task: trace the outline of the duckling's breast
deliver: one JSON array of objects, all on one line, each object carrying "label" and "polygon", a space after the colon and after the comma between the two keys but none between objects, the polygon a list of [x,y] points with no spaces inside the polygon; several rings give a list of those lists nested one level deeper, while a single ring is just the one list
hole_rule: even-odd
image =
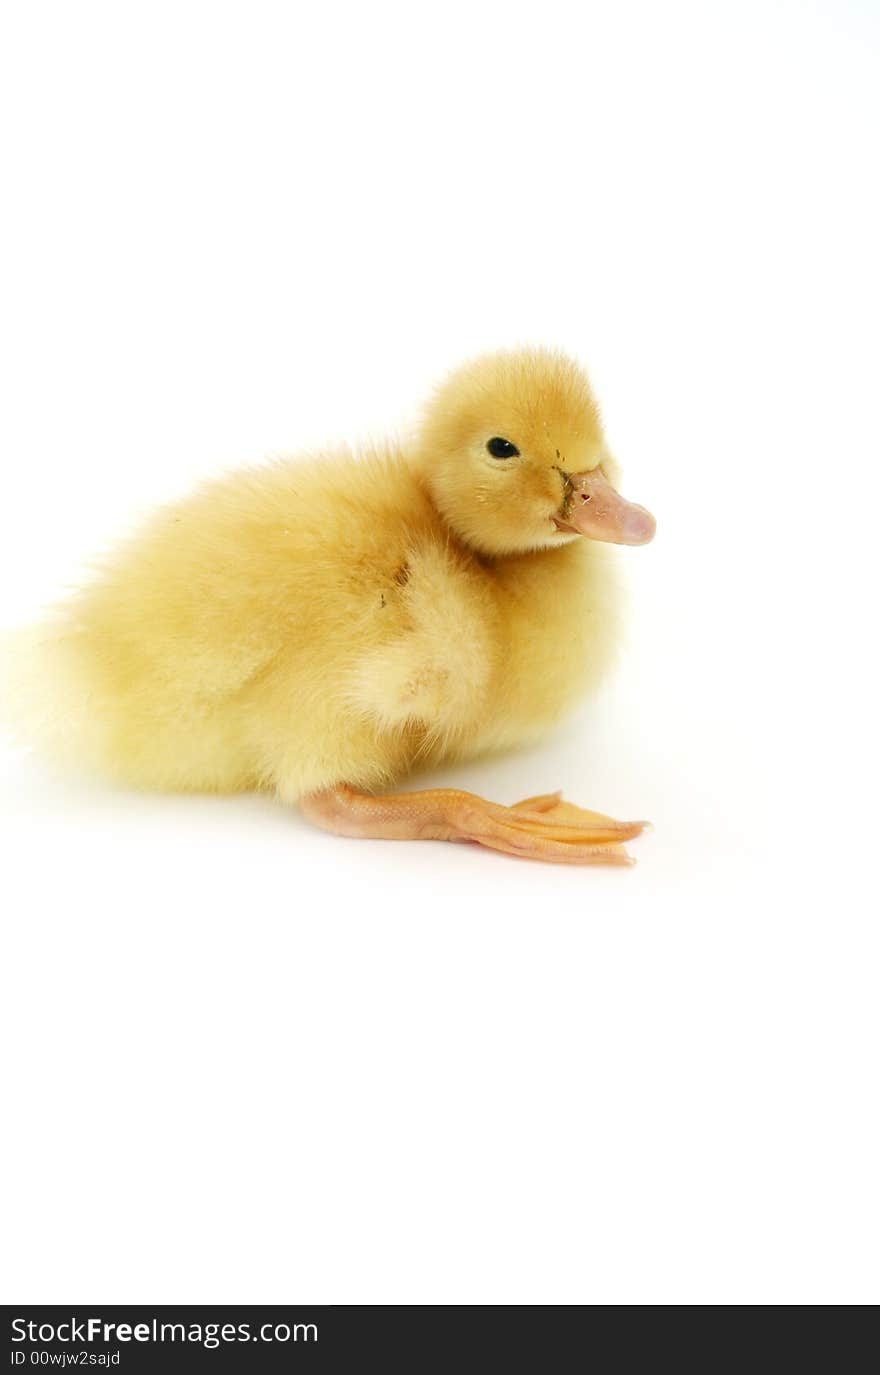
[{"label": "duckling's breast", "polygon": [[613,661],[620,633],[621,590],[616,570],[615,550],[591,541],[581,540],[555,549],[505,561],[493,570],[498,642],[487,707],[469,742],[475,750],[506,749],[539,737],[597,686]]}]

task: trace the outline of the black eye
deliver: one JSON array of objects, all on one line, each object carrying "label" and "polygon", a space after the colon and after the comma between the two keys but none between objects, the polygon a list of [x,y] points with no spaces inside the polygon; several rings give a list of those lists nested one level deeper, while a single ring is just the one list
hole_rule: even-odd
[{"label": "black eye", "polygon": [[508,440],[498,436],[490,439],[487,443],[487,448],[491,455],[497,458],[510,458],[519,454],[519,450]]}]

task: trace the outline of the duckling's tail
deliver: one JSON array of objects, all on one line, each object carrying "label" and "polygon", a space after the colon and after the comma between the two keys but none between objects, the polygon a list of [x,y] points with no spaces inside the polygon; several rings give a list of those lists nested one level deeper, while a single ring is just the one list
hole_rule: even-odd
[{"label": "duckling's tail", "polygon": [[59,764],[80,769],[95,766],[103,754],[106,742],[100,713],[95,711],[85,665],[74,631],[60,618],[0,633],[0,727],[15,743],[31,747]]}]

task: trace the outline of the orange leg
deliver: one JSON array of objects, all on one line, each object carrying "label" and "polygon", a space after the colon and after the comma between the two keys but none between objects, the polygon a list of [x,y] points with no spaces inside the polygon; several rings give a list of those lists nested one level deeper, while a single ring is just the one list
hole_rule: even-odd
[{"label": "orange leg", "polygon": [[621,822],[562,801],[559,793],[530,798],[511,807],[496,805],[467,792],[443,789],[382,796],[365,794],[343,785],[306,796],[299,803],[304,814],[318,826],[339,835],[368,838],[469,841],[510,854],[556,863],[625,865],[634,863],[621,843],[640,834],[647,822]]}]

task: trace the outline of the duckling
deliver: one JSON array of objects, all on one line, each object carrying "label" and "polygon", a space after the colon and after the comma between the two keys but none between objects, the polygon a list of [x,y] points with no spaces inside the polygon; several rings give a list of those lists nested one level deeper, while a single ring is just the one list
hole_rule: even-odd
[{"label": "duckling", "polygon": [[640,545],[652,540],[656,522],[644,508],[623,499],[589,380],[577,364],[554,350],[526,349],[485,354],[451,374],[430,399],[412,443],[273,463],[209,482],[188,498],[157,512],[37,634],[32,680],[53,688],[37,732],[54,752],[138,788],[225,792],[268,788],[323,829],[345,836],[469,841],[508,854],[559,863],[630,863],[623,843],[644,828],[564,803],[559,794],[532,797],[508,808],[453,788],[390,794],[386,790],[418,767],[518,746],[538,736],[598,680],[608,666],[618,630],[619,604],[606,544]]}]

